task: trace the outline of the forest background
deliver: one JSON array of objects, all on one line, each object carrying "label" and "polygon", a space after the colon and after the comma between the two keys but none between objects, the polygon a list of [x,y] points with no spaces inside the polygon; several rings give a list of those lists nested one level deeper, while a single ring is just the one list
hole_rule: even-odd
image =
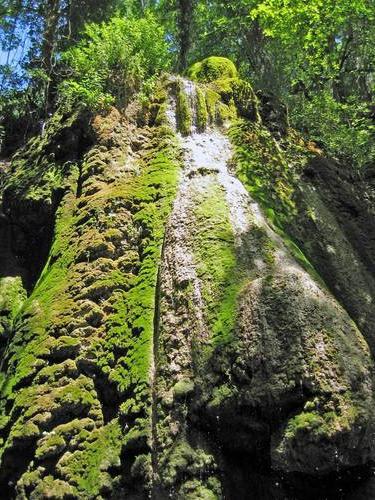
[{"label": "forest background", "polygon": [[123,111],[134,100],[147,100],[159,75],[163,72],[184,73],[191,63],[212,55],[229,57],[239,69],[241,77],[250,81],[259,95],[270,95],[286,104],[291,125],[330,155],[360,171],[375,160],[375,0],[237,0],[232,2],[215,0],[1,0],[0,5],[0,130],[1,156],[8,157],[31,136],[40,133],[41,127],[58,108],[71,109],[81,105],[97,113],[113,104]]}]

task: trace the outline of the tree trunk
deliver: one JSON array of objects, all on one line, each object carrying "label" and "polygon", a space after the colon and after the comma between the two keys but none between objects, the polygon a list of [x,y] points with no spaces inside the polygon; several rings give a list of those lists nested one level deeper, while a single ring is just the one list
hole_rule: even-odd
[{"label": "tree trunk", "polygon": [[178,13],[177,17],[179,38],[179,55],[178,68],[181,73],[186,69],[189,50],[191,46],[191,35],[195,0],[177,0]]},{"label": "tree trunk", "polygon": [[46,77],[46,81],[44,84],[44,101],[45,113],[47,116],[50,103],[50,87],[54,64],[54,58],[57,41],[58,26],[60,18],[60,0],[46,0],[44,12],[44,24],[43,37],[41,49],[42,67],[44,69]]}]

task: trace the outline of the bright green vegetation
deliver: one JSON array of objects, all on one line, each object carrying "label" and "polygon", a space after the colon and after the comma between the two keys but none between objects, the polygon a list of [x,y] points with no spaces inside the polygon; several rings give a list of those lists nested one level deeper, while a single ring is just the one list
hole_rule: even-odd
[{"label": "bright green vegetation", "polygon": [[[76,171],[74,156],[79,146],[79,142],[83,139],[80,130],[80,124],[88,117],[79,110],[68,115],[57,113],[51,118],[43,136],[38,136],[31,139],[25,148],[18,151],[12,160],[14,171],[8,186],[15,204],[17,198],[21,198],[32,205],[39,203],[45,204],[51,208],[55,201],[55,194],[69,188],[70,184],[70,174]],[[69,145],[60,145],[60,151],[55,150],[64,134],[72,141]]]},{"label": "bright green vegetation", "polygon": [[176,113],[177,117],[177,124],[178,128],[182,135],[189,135],[192,125],[192,119],[191,104],[187,95],[184,88],[183,82],[179,79],[177,82]]},{"label": "bright green vegetation", "polygon": [[174,398],[178,400],[182,400],[192,393],[194,390],[194,383],[192,380],[184,379],[176,383],[173,389]]},{"label": "bright green vegetation", "polygon": [[196,107],[197,121],[197,125],[198,131],[204,131],[207,127],[209,115],[207,107],[207,98],[205,92],[201,88],[197,86],[196,95]]},{"label": "bright green vegetation", "polygon": [[[198,131],[204,131],[208,125],[228,126],[239,115],[257,121],[261,120],[258,113],[258,102],[251,85],[238,77],[237,72],[232,62],[225,58],[210,57],[201,63],[197,63],[189,68],[188,73],[195,82],[196,95],[194,105],[196,113],[196,124]],[[189,133],[191,126],[191,104],[185,94],[182,82],[180,80],[177,84],[177,114],[180,131],[185,135]],[[208,68],[210,76],[204,71],[197,68]]]},{"label": "bright green vegetation", "polygon": [[[20,277],[8,277],[0,279],[0,310],[2,314],[2,320],[0,323],[0,328],[4,328],[3,321],[5,315],[7,323],[12,324],[21,308],[23,303],[26,298],[26,294]],[[0,330],[0,334],[4,333]]]},{"label": "bright green vegetation", "polygon": [[[179,491],[181,498],[209,500],[214,500],[222,498],[221,485],[215,476],[216,468],[214,457],[202,449],[192,448],[185,440],[176,442],[166,459],[163,471],[163,481],[166,486],[172,487],[179,483],[183,482],[182,486]],[[200,479],[193,479],[200,474]]]},{"label": "bright green vegetation", "polygon": [[212,56],[194,64],[188,70],[187,74],[190,79],[194,81],[208,83],[221,79],[234,78],[238,76],[236,68],[232,61],[226,58]]},{"label": "bright green vegetation", "polygon": [[[291,2],[276,0],[225,2],[164,2],[120,2],[84,0],[80,15],[75,0],[65,10],[58,1],[47,2],[43,9],[33,0],[26,6],[7,2],[0,40],[11,56],[23,26],[30,39],[30,53],[18,68],[2,67],[0,139],[9,155],[20,136],[35,135],[13,158],[11,169],[2,161],[7,187],[4,193],[4,223],[17,225],[14,254],[23,263],[16,244],[33,247],[43,233],[54,233],[35,271],[37,277],[25,293],[20,276],[0,280],[0,482],[7,490],[4,495],[35,499],[46,497],[88,499],[164,497],[156,488],[166,488],[165,497],[210,500],[222,498],[221,480],[228,472],[241,476],[241,466],[226,467],[230,453],[266,453],[274,469],[311,474],[334,471],[368,463],[373,457],[373,368],[369,350],[354,322],[370,323],[355,300],[351,311],[340,294],[343,282],[354,274],[349,266],[341,266],[343,278],[330,280],[338,301],[328,292],[314,267],[326,259],[329,275],[336,250],[326,233],[338,234],[353,252],[355,264],[371,267],[366,245],[357,251],[350,232],[319,192],[319,175],[340,167],[333,162],[318,162],[325,152],[364,170],[374,157],[373,124],[373,13],[362,0]],[[167,253],[161,268],[165,232],[177,191],[183,153],[177,135],[168,126],[168,102],[176,97],[177,130],[184,136],[216,126],[229,131],[235,155],[229,167],[259,203],[281,242],[257,216],[257,206],[247,234],[236,238],[224,189],[204,167],[193,178],[186,233],[195,270],[186,289]],[[176,69],[194,81],[196,93],[190,94],[182,77],[162,73]],[[341,207],[360,221],[364,209],[342,203]],[[371,274],[362,293],[371,308]],[[291,250],[284,261],[275,254],[284,244]],[[171,328],[162,341],[162,312]],[[163,270],[171,264],[170,283],[162,283]],[[290,262],[293,258],[312,276]],[[306,143],[305,134],[320,143]]]},{"label": "bright green vegetation", "polygon": [[120,106],[127,104],[136,92],[149,90],[155,76],[168,67],[168,54],[164,31],[152,14],[148,13],[144,18],[139,19],[113,18],[106,24],[90,24],[86,26],[84,39],[64,54],[64,60],[72,68],[73,76],[61,84],[61,99],[76,102],[82,102],[94,109],[99,109],[113,102]]},{"label": "bright green vegetation", "polygon": [[231,127],[230,136],[235,148],[235,159],[238,175],[249,191],[268,211],[269,215],[275,212],[280,219],[291,217],[296,209],[293,194],[298,174],[307,158],[306,150],[294,146],[297,153],[293,163],[291,157],[284,154],[270,132],[262,125],[245,121],[239,121]]},{"label": "bright green vegetation", "polygon": [[[14,300],[11,313],[18,325],[5,353],[7,371],[1,387],[1,422],[5,438],[2,448],[2,464],[12,463],[12,452],[26,446],[35,451],[36,467],[26,472],[27,458],[21,459],[11,466],[26,497],[32,490],[42,495],[50,487],[75,495],[92,498],[105,489],[113,490],[117,483],[107,469],[121,466],[120,456],[123,452],[130,457],[147,451],[150,403],[150,373],[155,304],[155,289],[165,226],[176,191],[180,166],[179,147],[171,130],[166,126],[154,127],[147,137],[147,146],[137,164],[110,181],[109,177],[115,161],[118,169],[129,161],[123,152],[127,131],[119,124],[119,115],[112,111],[106,115],[98,116],[92,124],[97,133],[97,143],[63,179],[66,192],[56,214],[55,234],[48,261],[32,293],[23,303]],[[59,165],[50,157],[43,137],[40,141],[34,140],[16,160],[17,173],[11,187],[18,195],[19,207],[29,206],[29,200],[36,200],[42,207],[49,207],[55,190],[62,185],[48,176],[48,171],[59,171]],[[63,140],[71,136],[61,133],[65,125],[64,121],[48,139],[60,150],[65,147]],[[111,416],[106,415],[107,400],[96,384],[110,391]],[[38,465],[53,460],[49,476],[41,475]],[[41,178],[35,164],[45,166],[47,175]],[[77,198],[77,183],[82,185]]]},{"label": "bright green vegetation", "polygon": [[[81,439],[85,445],[82,450],[79,449],[72,454],[63,458],[58,465],[59,471],[70,483],[77,483],[77,489],[89,496],[95,495],[98,489],[98,485],[110,484],[111,480],[111,476],[106,472],[102,472],[103,464],[107,470],[109,466],[119,466],[119,456],[121,451],[122,439],[121,427],[116,420],[105,427],[97,430],[84,429],[80,430],[80,434],[73,435],[78,444]],[[73,432],[66,424],[64,431],[70,440]],[[55,432],[59,433],[59,427]],[[88,440],[88,445],[84,442]]]},{"label": "bright green vegetation", "polygon": [[255,121],[261,120],[258,113],[258,102],[252,87],[249,83],[239,78],[236,69],[230,60],[225,58],[210,57],[203,61],[196,63],[189,68],[188,75],[196,82],[197,94],[196,102],[197,114],[197,125],[199,130],[204,130],[206,123],[222,125],[227,124],[236,119],[238,115],[248,118]]},{"label": "bright green vegetation", "polygon": [[288,103],[291,124],[306,137],[317,141],[330,154],[357,168],[371,165],[375,152],[371,111],[374,94],[372,61],[374,57],[373,41],[375,26],[374,6],[365,0],[336,2],[332,0],[323,3],[318,0],[298,0],[292,3],[286,3],[281,0],[242,1],[234,3],[213,2],[208,5],[198,1],[192,38],[194,42],[191,61],[200,60],[211,54],[223,54],[239,63],[240,75],[251,81],[256,89],[276,95]]},{"label": "bright green vegetation", "polygon": [[361,169],[371,164],[375,159],[374,126],[367,105],[352,97],[345,102],[338,102],[332,95],[330,91],[326,90],[308,99],[304,96],[298,96],[293,104],[291,116],[291,123],[297,130],[308,131],[308,138],[324,145],[325,152],[330,156],[336,157],[345,162],[352,163],[355,169]]},{"label": "bright green vegetation", "polygon": [[197,195],[196,206],[194,210],[194,236],[193,245],[194,253],[197,263],[197,273],[202,282],[202,293],[206,309],[206,316],[207,324],[211,327],[213,344],[227,343],[231,338],[236,319],[236,311],[237,297],[242,285],[242,275],[238,265],[234,242],[234,236],[229,217],[229,212],[223,189],[217,184],[211,183],[204,192]]},{"label": "bright green vegetation", "polygon": [[[146,237],[142,243],[135,263],[138,269],[137,275],[129,275],[129,280],[123,291],[114,289],[113,304],[114,313],[108,320],[109,327],[106,338],[100,347],[104,351],[99,361],[102,370],[109,373],[110,380],[117,383],[122,392],[134,391],[134,386],[139,384],[139,389],[135,391],[137,400],[141,400],[144,392],[148,391],[149,372],[151,360],[154,313],[155,307],[155,289],[165,225],[176,190],[179,169],[178,146],[171,132],[167,129],[156,131],[153,139],[156,148],[151,149],[144,159],[143,174],[134,178],[134,182],[123,187],[113,195],[122,197],[134,206],[133,222],[134,226],[140,228]],[[126,355],[118,358],[116,371],[111,369],[113,350],[126,345]],[[129,259],[129,267],[133,263]],[[128,256],[133,259],[133,253]]]},{"label": "bright green vegetation", "polygon": [[[5,51],[0,96],[1,117],[0,134],[6,151],[14,151],[22,141],[37,130],[39,120],[45,119],[62,104],[83,103],[93,109],[101,109],[113,101],[123,108],[135,94],[144,101],[155,78],[161,71],[171,69],[203,82],[240,77],[251,82],[257,91],[280,98],[288,104],[291,124],[305,136],[318,142],[325,151],[357,169],[371,166],[375,153],[372,112],[374,96],[374,46],[375,20],[373,3],[367,0],[343,1],[298,0],[286,3],[282,0],[239,0],[235,2],[188,0],[181,2],[142,2],[131,0],[74,1],[68,8],[60,8],[54,1],[39,10],[37,0],[31,0],[26,7],[13,0],[6,0],[0,34],[0,41]],[[23,46],[23,35],[30,41],[27,52],[12,53],[15,46]],[[231,61],[236,61],[238,70]]]},{"label": "bright green vegetation", "polygon": [[294,222],[299,210],[295,200],[295,192],[298,188],[301,173],[311,154],[302,140],[292,130],[290,136],[285,138],[281,148],[269,130],[261,124],[243,120],[239,120],[232,125],[229,134],[235,151],[234,162],[236,166],[237,174],[250,193],[261,205],[267,217],[272,224],[274,229],[281,237],[295,259],[321,284],[325,286],[322,279],[310,261],[288,233],[288,225]]}]

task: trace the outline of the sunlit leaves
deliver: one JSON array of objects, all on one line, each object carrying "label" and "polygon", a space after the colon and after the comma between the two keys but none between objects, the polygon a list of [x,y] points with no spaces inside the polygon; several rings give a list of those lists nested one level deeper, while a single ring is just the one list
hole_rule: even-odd
[{"label": "sunlit leaves", "polygon": [[75,46],[63,54],[63,59],[70,69],[72,76],[61,84],[61,91],[64,96],[74,97],[92,107],[114,102],[120,106],[125,105],[134,94],[142,89],[147,82],[163,70],[167,68],[169,59],[168,46],[163,28],[159,25],[153,15],[147,13],[145,17],[139,19],[115,17],[105,24],[90,24],[86,26],[84,38]]},{"label": "sunlit leaves", "polygon": [[342,50],[346,40],[351,35],[356,24],[363,24],[363,18],[374,16],[374,5],[371,9],[371,0],[343,0],[339,2],[335,0],[262,0],[252,10],[252,17],[259,20],[266,35],[279,41],[290,54],[295,68],[300,70],[296,75],[296,79],[303,78],[308,85],[312,81],[316,81],[316,77],[334,78],[340,69]]}]

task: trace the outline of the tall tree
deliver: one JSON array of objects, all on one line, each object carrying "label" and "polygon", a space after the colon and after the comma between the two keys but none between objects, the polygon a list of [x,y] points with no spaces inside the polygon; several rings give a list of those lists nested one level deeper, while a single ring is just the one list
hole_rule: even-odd
[{"label": "tall tree", "polygon": [[[23,88],[28,82],[43,94],[44,110],[48,109],[50,95],[50,90],[53,85],[54,71],[58,58],[59,52],[78,40],[85,23],[93,21],[98,22],[108,17],[120,3],[114,0],[41,0],[3,0],[2,9],[6,13],[0,25],[0,40],[2,52],[7,54],[6,59],[2,61],[2,76],[1,89],[15,86],[17,76]],[[22,44],[27,50],[19,50]]]},{"label": "tall tree", "polygon": [[177,16],[178,30],[179,52],[179,58],[178,65],[179,71],[183,72],[187,68],[188,55],[191,45],[192,29],[194,12],[195,4],[195,0],[177,0]]},{"label": "tall tree", "polygon": [[62,17],[61,8],[61,0],[48,0],[42,5],[43,11],[42,17],[43,21],[43,29],[40,52],[41,66],[44,78],[43,91],[44,110],[46,115],[47,115],[50,104],[50,92],[53,68],[56,62],[55,54],[58,43],[58,24]]}]

